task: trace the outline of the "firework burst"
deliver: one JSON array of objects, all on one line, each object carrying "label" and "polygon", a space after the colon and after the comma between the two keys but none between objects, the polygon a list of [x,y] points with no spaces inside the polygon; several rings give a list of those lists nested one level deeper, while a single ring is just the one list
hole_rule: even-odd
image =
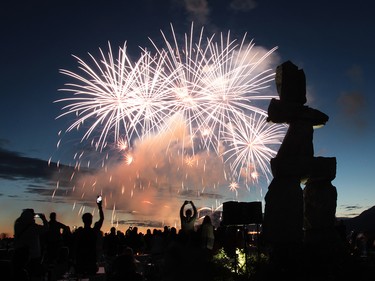
[{"label": "firework burst", "polygon": [[228,149],[222,153],[226,157],[226,161],[231,163],[231,169],[238,178],[241,176],[246,179],[257,179],[260,171],[267,179],[268,182],[271,172],[269,168],[270,159],[276,155],[276,149],[277,145],[280,145],[285,133],[285,127],[277,124],[271,124],[267,122],[265,116],[257,114],[252,114],[250,115],[244,115],[238,122],[234,121],[228,124],[228,128],[225,132],[223,139],[224,142],[228,143]]},{"label": "firework burst", "polygon": [[[173,178],[182,173],[182,166],[195,167],[195,171],[202,166],[202,176],[201,182],[203,189],[210,183],[214,188],[224,182],[209,183],[203,177],[207,176],[206,169],[208,158],[198,162],[195,157],[198,151],[211,151],[229,167],[232,175],[226,176],[227,170],[221,172],[228,181],[239,183],[241,178],[255,181],[263,174],[268,181],[270,175],[269,160],[276,155],[275,148],[280,144],[285,132],[284,126],[266,123],[267,111],[257,103],[275,97],[275,95],[268,95],[266,89],[274,78],[274,73],[268,66],[267,61],[276,48],[266,51],[256,47],[253,41],[247,42],[245,34],[241,40],[231,39],[230,33],[205,37],[203,27],[196,35],[192,24],[190,32],[184,36],[181,43],[178,39],[171,24],[171,37],[162,32],[164,46],[158,46],[152,39],[153,52],[142,47],[139,59],[133,61],[127,53],[127,42],[115,54],[109,42],[107,54],[101,48],[99,60],[90,54],[90,64],[77,57],[80,73],[76,73],[68,70],[61,70],[62,74],[68,76],[75,83],[67,83],[62,90],[73,95],[55,101],[66,104],[62,107],[63,112],[58,118],[74,116],[74,120],[66,130],[67,134],[73,130],[82,131],[81,142],[89,142],[98,153],[104,153],[105,159],[109,158],[108,148],[115,147],[118,153],[124,153],[123,161],[130,167],[136,163],[129,152],[136,140],[147,141],[154,136],[171,133],[176,127],[176,123],[182,124],[184,136],[169,140],[166,150],[179,144],[181,148],[174,154],[168,151],[168,162],[159,160],[152,170],[161,171],[163,167],[176,166],[176,172]],[[181,157],[181,167],[172,163],[171,157]],[[159,175],[151,182],[158,183],[163,177]],[[137,170],[137,178],[142,176],[142,171]],[[124,194],[124,183],[120,183],[121,189]],[[190,178],[187,171],[183,178]],[[181,185],[185,189],[185,184],[182,178]]]}]

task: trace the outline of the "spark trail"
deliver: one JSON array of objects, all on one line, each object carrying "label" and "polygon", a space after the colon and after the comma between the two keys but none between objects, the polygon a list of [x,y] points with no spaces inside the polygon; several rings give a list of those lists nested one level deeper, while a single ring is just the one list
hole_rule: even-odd
[{"label": "spark trail", "polygon": [[[153,50],[142,48],[140,57],[136,60],[131,59],[127,52],[127,41],[115,54],[109,42],[107,54],[100,48],[100,59],[90,54],[91,61],[87,62],[77,57],[79,73],[64,69],[60,72],[73,80],[60,90],[71,95],[55,101],[66,105],[62,106],[63,113],[56,118],[75,117],[66,130],[66,134],[73,131],[82,132],[80,143],[88,143],[98,154],[103,155],[102,167],[107,170],[105,162],[114,154],[123,154],[122,169],[129,169],[145,156],[153,168],[131,170],[128,181],[119,180],[118,186],[110,191],[121,190],[121,196],[127,188],[133,198],[137,188],[146,189],[151,186],[159,186],[167,183],[170,187],[180,182],[177,193],[185,192],[192,186],[201,185],[193,191],[200,194],[209,188],[214,189],[219,186],[236,187],[236,194],[241,185],[237,185],[242,179],[247,186],[262,176],[268,181],[270,176],[269,161],[276,153],[276,149],[285,134],[285,127],[277,124],[270,124],[266,122],[267,111],[258,105],[275,97],[266,90],[274,79],[274,72],[268,67],[270,58],[277,48],[267,51],[256,46],[253,41],[248,42],[246,34],[239,40],[231,39],[231,33],[205,36],[203,27],[197,34],[192,25],[189,33],[185,34],[181,43],[171,25],[171,36],[161,31],[164,46],[159,46],[150,38]],[[155,149],[150,149],[147,155],[134,151],[146,148],[144,143],[166,142],[162,145],[164,156]],[[222,172],[207,172],[207,167],[212,165],[223,168]],[[81,161],[83,155],[90,154],[83,150],[79,155],[77,162]],[[116,184],[116,176],[111,176],[111,186]],[[144,180],[145,174],[152,175],[152,179]],[[192,174],[199,175],[200,180],[192,179]],[[116,209],[121,208],[121,204],[116,204]],[[211,160],[213,154],[216,160]]]}]

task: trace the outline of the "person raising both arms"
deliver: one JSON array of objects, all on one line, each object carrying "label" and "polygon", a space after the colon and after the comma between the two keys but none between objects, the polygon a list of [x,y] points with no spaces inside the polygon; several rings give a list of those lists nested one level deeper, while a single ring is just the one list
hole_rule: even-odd
[{"label": "person raising both arms", "polygon": [[[197,218],[198,213],[196,208],[193,202],[192,201],[188,201],[186,200],[183,204],[180,209],[180,211],[181,231],[185,234],[190,234],[195,231],[195,222]],[[190,208],[185,210],[186,206],[188,205],[190,204],[192,208],[190,210]]]}]

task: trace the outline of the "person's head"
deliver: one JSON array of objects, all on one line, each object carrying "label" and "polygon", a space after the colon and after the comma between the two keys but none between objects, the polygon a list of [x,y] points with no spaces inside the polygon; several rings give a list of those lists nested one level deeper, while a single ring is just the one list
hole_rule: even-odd
[{"label": "person's head", "polygon": [[134,226],[132,229],[132,231],[134,234],[138,234],[138,227]]},{"label": "person's head", "polygon": [[191,209],[187,209],[185,212],[186,217],[190,218],[192,215],[192,210]]},{"label": "person's head", "polygon": [[170,232],[173,236],[173,234],[177,234],[177,229],[175,227],[171,227],[170,230]]},{"label": "person's head", "polygon": [[116,228],[115,227],[111,227],[110,229],[110,233],[114,235],[116,234]]},{"label": "person's head", "polygon": [[93,218],[91,213],[84,213],[82,216],[82,220],[85,226],[90,226],[92,223],[92,218]]},{"label": "person's head", "polygon": [[50,220],[55,221],[56,219],[56,213],[55,212],[51,212],[49,218],[50,216]]},{"label": "person's head", "polygon": [[29,209],[24,209],[21,214],[18,220],[20,222],[27,224],[34,222],[35,222],[35,220],[34,218],[35,214],[34,209],[28,208]]},{"label": "person's head", "polygon": [[211,224],[211,217],[207,215],[206,215],[203,220],[203,224]]}]

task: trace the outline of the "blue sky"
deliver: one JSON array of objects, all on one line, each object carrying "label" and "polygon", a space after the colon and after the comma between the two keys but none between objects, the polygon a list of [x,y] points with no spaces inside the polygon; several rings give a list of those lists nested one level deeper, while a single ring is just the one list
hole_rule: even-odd
[{"label": "blue sky", "polygon": [[[0,27],[2,36],[0,48],[1,59],[0,148],[2,152],[0,182],[0,202],[2,209],[0,216],[1,232],[10,232],[14,221],[23,208],[30,207],[45,213],[56,211],[64,221],[71,225],[80,224],[80,213],[82,209],[95,212],[89,196],[82,199],[58,192],[57,196],[51,197],[57,183],[51,171],[42,173],[39,164],[52,158],[53,163],[65,157],[64,153],[70,153],[78,146],[79,140],[72,138],[63,146],[64,152],[57,151],[58,132],[67,128],[71,120],[67,118],[55,119],[61,112],[62,105],[54,102],[63,96],[59,89],[63,88],[68,78],[59,73],[59,69],[77,70],[77,62],[72,55],[88,60],[88,53],[97,54],[99,48],[107,49],[109,40],[114,48],[121,46],[127,41],[128,53],[137,58],[140,52],[139,46],[150,46],[149,38],[162,43],[161,30],[168,34],[171,22],[179,34],[188,33],[192,20],[197,27],[204,26],[207,34],[231,31],[231,38],[243,39],[244,34],[258,46],[267,49],[278,47],[272,62],[274,67],[279,63],[290,60],[305,71],[307,83],[307,105],[326,113],[329,117],[328,124],[314,132],[314,146],[315,156],[337,157],[337,176],[333,182],[338,192],[337,216],[354,216],[374,205],[375,193],[372,177],[374,170],[374,109],[373,81],[375,58],[373,52],[375,45],[372,34],[375,27],[373,13],[366,1],[335,4],[324,1],[245,1],[179,1],[175,0],[99,1],[68,1],[15,1],[1,9]],[[127,207],[122,211],[111,205],[106,212],[107,219],[116,213],[116,219],[129,225],[131,221],[154,221],[151,208],[146,215],[138,216]],[[231,198],[242,201],[253,199],[240,190],[236,198],[232,194],[216,198],[212,192],[212,206]],[[179,194],[166,213],[178,214],[178,204],[191,194]],[[267,185],[260,182],[256,187],[258,193],[266,194]],[[193,197],[201,207],[206,206],[203,199]],[[174,215],[170,215],[168,223],[173,225],[176,221]],[[12,159],[11,165],[3,159]]]}]

